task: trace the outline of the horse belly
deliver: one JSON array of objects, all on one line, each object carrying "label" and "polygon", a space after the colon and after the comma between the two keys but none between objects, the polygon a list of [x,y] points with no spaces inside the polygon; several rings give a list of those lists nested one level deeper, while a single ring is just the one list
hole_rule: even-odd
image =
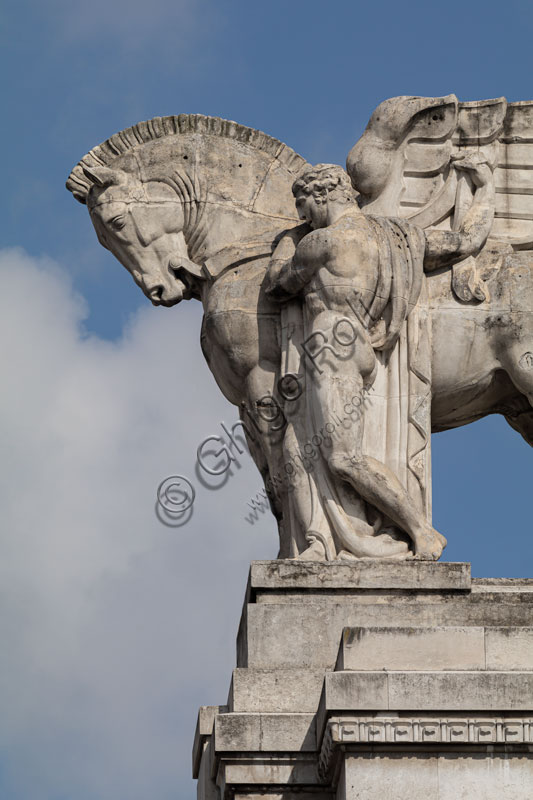
[{"label": "horse belly", "polygon": [[489,315],[478,308],[473,309],[456,304],[455,307],[433,309],[432,317],[432,425],[435,430],[462,424],[488,412],[490,407],[490,390],[495,372],[499,367],[486,324]]}]

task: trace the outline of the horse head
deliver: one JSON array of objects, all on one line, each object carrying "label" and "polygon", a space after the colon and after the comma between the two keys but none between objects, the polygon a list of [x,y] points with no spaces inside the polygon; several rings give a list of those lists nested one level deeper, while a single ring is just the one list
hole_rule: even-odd
[{"label": "horse head", "polygon": [[196,279],[200,277],[200,268],[190,260],[184,234],[185,218],[183,205],[173,188],[162,181],[142,182],[123,170],[99,166],[83,170],[92,183],[87,199],[89,212],[100,243],[111,252],[128,271],[153,305],[173,306],[182,300],[200,296]]},{"label": "horse head", "polygon": [[67,181],[67,187],[78,201],[88,206],[99,240],[127,269],[150,300],[157,305],[172,305],[190,297],[206,300],[206,294],[213,281],[233,262],[269,253],[274,240],[281,230],[299,224],[290,187],[306,162],[287,146],[259,131],[219,118],[185,114],[148,120],[121,131],[91,150],[73,169]]}]

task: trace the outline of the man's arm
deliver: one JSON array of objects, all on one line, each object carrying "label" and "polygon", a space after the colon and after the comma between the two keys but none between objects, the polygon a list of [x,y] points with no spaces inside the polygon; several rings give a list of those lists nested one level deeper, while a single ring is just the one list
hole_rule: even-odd
[{"label": "man's arm", "polygon": [[313,234],[312,230],[306,222],[287,232],[280,240],[274,251],[267,273],[267,280],[266,293],[273,298],[280,300],[285,300],[298,294],[301,290],[312,278],[316,270],[316,265],[310,263],[305,257],[298,258],[299,244]]},{"label": "man's arm", "polygon": [[468,256],[477,254],[484,245],[489,235],[494,220],[494,180],[492,170],[484,157],[475,153],[454,162],[455,169],[468,171],[476,187],[472,204],[465,216],[459,231],[442,231],[438,230],[426,231],[426,249],[424,261],[424,270],[429,271],[452,265]]}]

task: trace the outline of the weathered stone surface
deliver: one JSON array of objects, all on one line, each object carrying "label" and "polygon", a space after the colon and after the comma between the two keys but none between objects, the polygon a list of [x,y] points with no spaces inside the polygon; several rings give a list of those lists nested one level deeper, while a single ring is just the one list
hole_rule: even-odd
[{"label": "weathered stone surface", "polygon": [[335,670],[481,670],[485,669],[485,636],[484,629],[480,627],[461,628],[457,627],[404,627],[400,628],[368,627],[344,628]]},{"label": "weathered stone surface", "polygon": [[380,709],[389,710],[389,675],[384,672],[340,672],[332,673],[326,672],[325,676],[318,714],[319,737],[326,719],[330,712],[341,711],[364,711]]},{"label": "weathered stone surface", "polygon": [[234,800],[335,800],[335,794],[332,792],[321,791],[319,795],[315,792],[309,793],[298,790],[294,791],[288,789],[287,791],[272,793],[271,791],[251,794],[247,792],[243,793],[237,792],[234,797]]},{"label": "weathered stone surface", "polygon": [[465,800],[477,797],[487,800],[530,800],[533,783],[533,753],[514,758],[506,753],[487,754],[484,758],[446,752],[421,754],[417,757],[412,754],[407,758],[400,758],[391,753],[369,753],[359,756],[347,756],[341,777],[337,800],[374,800],[378,796],[382,800]]},{"label": "weathered stone surface", "polygon": [[376,787],[379,786],[379,800],[437,800],[439,788],[438,772],[435,763],[427,757],[400,760],[391,755],[384,754],[376,755],[366,754],[366,757],[347,756],[340,779],[337,800],[353,800],[357,798],[364,800],[374,800],[376,796]]},{"label": "weathered stone surface", "polygon": [[485,633],[486,663],[487,669],[494,670],[533,670],[533,627],[502,627],[498,628],[487,628]]},{"label": "weathered stone surface", "polygon": [[222,764],[217,781],[221,799],[228,800],[232,797],[234,787],[250,786],[252,796],[256,787],[272,786],[278,789],[286,786],[293,787],[321,787],[321,781],[318,775],[315,758],[309,754],[307,758],[287,756],[283,758],[273,757],[267,754],[261,754],[255,759],[233,759]]},{"label": "weathered stone surface", "polygon": [[212,773],[215,756],[214,751],[214,743],[212,739],[207,739],[205,745],[199,756],[198,764],[195,766],[193,758],[193,777],[198,779],[197,788],[197,796],[203,800],[219,800],[219,793],[216,782],[213,778]]},{"label": "weathered stone surface", "polygon": [[269,668],[274,667],[322,667],[333,670],[343,629],[347,627],[438,627],[442,626],[475,627],[529,626],[533,617],[533,593],[520,593],[520,582],[516,581],[513,591],[493,592],[483,591],[470,593],[463,597],[452,595],[419,596],[399,591],[369,594],[359,597],[329,597],[322,600],[315,595],[295,601],[272,603],[252,603],[248,605],[242,619],[237,642],[237,663],[239,667]]},{"label": "weathered stone surface", "polygon": [[316,712],[321,694],[324,675],[324,669],[273,669],[234,669],[228,701],[229,710],[235,712]]},{"label": "weathered stone surface", "polygon": [[319,715],[325,716],[329,711],[348,711],[373,709],[394,710],[454,711],[458,710],[503,711],[527,711],[533,709],[533,672],[454,672],[450,671],[406,672],[364,672],[346,671],[326,673]]},{"label": "weathered stone surface", "polygon": [[458,710],[463,709],[477,710],[520,711],[531,711],[533,707],[533,672],[419,672],[415,673],[391,672],[388,676],[389,708],[410,709]]},{"label": "weathered stone surface", "polygon": [[206,741],[211,735],[213,730],[215,716],[220,713],[227,711],[227,706],[201,706],[198,713],[197,722],[194,737],[192,756],[193,768],[193,777],[198,777],[199,768],[202,755]]},{"label": "weathered stone surface", "polygon": [[226,752],[246,752],[301,751],[316,752],[316,730],[314,714],[248,714],[228,713],[216,717],[214,731],[215,751],[219,753]]},{"label": "weathered stone surface", "polygon": [[533,715],[507,711],[503,715],[490,711],[464,712],[406,711],[339,712],[329,717],[321,742],[321,772],[331,774],[335,769],[335,756],[338,761],[339,752],[335,753],[335,748],[365,745],[407,744],[412,745],[490,745],[494,744],[517,745],[533,745]]},{"label": "weathered stone surface", "polygon": [[[269,798],[277,793],[285,800],[300,800],[294,788],[326,800],[337,800],[348,785],[339,780],[344,760],[354,757],[365,763],[379,754],[399,764],[423,763],[421,786],[430,798],[435,774],[446,776],[439,792],[456,791],[464,784],[470,786],[469,767],[464,778],[460,764],[474,763],[473,772],[481,782],[482,763],[503,798],[519,795],[529,774],[521,762],[533,747],[533,674],[528,661],[532,627],[515,625],[532,619],[533,582],[514,580],[473,580],[469,588],[390,588],[397,576],[398,564],[382,565],[384,587],[355,585],[348,571],[322,563],[324,579],[315,565],[262,563],[249,580],[239,638],[240,658],[250,666],[235,669],[226,712],[216,715],[216,734],[202,739],[199,800],[214,800],[214,786],[220,793],[220,800]],[[386,769],[373,790],[385,798],[395,785]],[[213,709],[202,712],[202,731],[209,730]],[[399,789],[409,791],[409,775]],[[505,768],[498,767],[500,757],[507,759]],[[353,792],[346,800],[360,800]]]},{"label": "weathered stone surface", "polygon": [[276,595],[289,591],[306,592],[323,592],[328,590],[345,591],[372,589],[392,589],[429,591],[434,590],[469,590],[471,586],[470,564],[464,563],[442,563],[414,561],[391,563],[377,561],[343,562],[332,564],[329,569],[324,569],[324,562],[305,562],[290,560],[279,560],[275,561],[253,561],[250,570],[250,588],[252,595],[261,597],[272,593]]},{"label": "weathered stone surface", "polygon": [[529,579],[523,578],[519,579],[513,578],[472,578],[472,591],[477,593],[486,592],[490,593],[496,591],[502,593],[507,592],[514,593],[518,590],[524,598],[529,593],[533,593],[533,579]]}]

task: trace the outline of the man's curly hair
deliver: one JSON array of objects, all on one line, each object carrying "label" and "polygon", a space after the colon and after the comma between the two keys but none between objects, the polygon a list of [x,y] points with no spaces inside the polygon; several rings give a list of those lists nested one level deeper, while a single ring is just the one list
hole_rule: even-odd
[{"label": "man's curly hair", "polygon": [[293,194],[296,198],[300,194],[313,195],[318,204],[325,202],[329,194],[334,194],[336,200],[347,202],[354,202],[356,197],[349,176],[341,166],[332,164],[318,164],[313,167],[307,169],[294,183],[292,187]]}]

